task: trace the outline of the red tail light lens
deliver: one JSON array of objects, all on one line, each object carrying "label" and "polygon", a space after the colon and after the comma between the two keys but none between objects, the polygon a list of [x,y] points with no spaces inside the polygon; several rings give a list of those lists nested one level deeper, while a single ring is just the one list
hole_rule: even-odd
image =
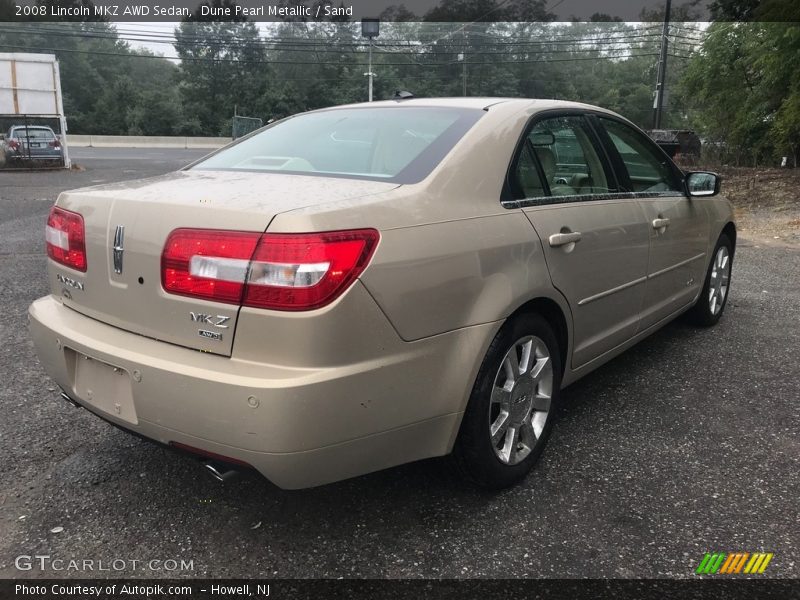
[{"label": "red tail light lens", "polygon": [[253,257],[243,304],[247,306],[280,310],[307,310],[321,307],[333,301],[363,272],[372,256],[379,238],[378,231],[370,229],[307,234],[264,234]]},{"label": "red tail light lens", "polygon": [[261,235],[257,233],[195,229],[177,229],[170,234],[162,254],[161,265],[162,287],[169,293],[206,299],[224,303],[241,304],[249,263]]},{"label": "red tail light lens", "polygon": [[60,148],[61,146],[60,141],[56,139],[50,142],[49,141],[49,146],[55,148]]},{"label": "red tail light lens", "polygon": [[179,229],[170,233],[162,255],[162,285],[166,292],[221,302],[268,309],[294,311],[314,309],[326,305],[342,294],[367,266],[380,237],[376,230],[368,229],[307,234],[271,234],[193,229]]},{"label": "red tail light lens", "polygon": [[11,140],[7,143],[11,149],[15,151],[19,149],[20,145],[20,143],[16,140]]},{"label": "red tail light lens", "polygon": [[80,214],[54,206],[49,213],[45,234],[47,253],[52,260],[79,271],[85,272],[87,268],[87,263],[85,243],[85,230],[83,218]]}]

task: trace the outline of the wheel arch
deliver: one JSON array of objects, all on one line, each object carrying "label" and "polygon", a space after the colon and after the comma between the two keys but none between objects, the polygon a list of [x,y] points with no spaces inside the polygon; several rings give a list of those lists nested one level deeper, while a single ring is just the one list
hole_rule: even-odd
[{"label": "wheel arch", "polygon": [[731,241],[732,245],[732,253],[735,253],[737,236],[737,232],[735,224],[731,221],[728,221],[726,225],[722,228],[721,233],[726,235]]},{"label": "wheel arch", "polygon": [[571,328],[564,308],[554,299],[544,296],[540,296],[527,301],[516,309],[506,320],[509,321],[519,314],[528,313],[535,313],[541,315],[553,328],[559,348],[559,356],[561,364],[562,378],[569,367],[568,358],[570,350]]}]

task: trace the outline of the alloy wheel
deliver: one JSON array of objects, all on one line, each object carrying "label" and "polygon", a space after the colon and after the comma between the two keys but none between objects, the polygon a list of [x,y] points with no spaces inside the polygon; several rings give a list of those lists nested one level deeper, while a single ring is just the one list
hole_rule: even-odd
[{"label": "alloy wheel", "polygon": [[516,341],[507,352],[502,361],[495,377],[491,393],[489,434],[494,451],[498,459],[505,464],[514,465],[524,460],[532,451],[541,437],[550,412],[553,384],[553,366],[548,347],[539,337],[527,336]]},{"label": "alloy wheel", "polygon": [[730,278],[730,256],[727,247],[721,245],[716,254],[712,266],[709,288],[709,308],[712,315],[716,315],[721,311],[728,289]]}]

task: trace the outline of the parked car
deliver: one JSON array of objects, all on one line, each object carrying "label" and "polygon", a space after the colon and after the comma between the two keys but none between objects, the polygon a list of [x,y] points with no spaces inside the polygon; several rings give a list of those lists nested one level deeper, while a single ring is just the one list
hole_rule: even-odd
[{"label": "parked car", "polygon": [[452,464],[478,485],[499,489],[521,480],[541,455],[561,390],[683,313],[706,327],[719,321],[727,300],[737,234],[730,204],[718,195],[720,180],[714,173],[682,173],[644,132],[611,111],[582,104],[547,100],[461,98],[399,100],[318,110],[278,121],[173,174],[61,193],[45,227],[51,294],[30,305],[30,328],[41,363],[70,400],[118,426],[164,444],[202,456],[217,477],[250,465],[283,489],[314,486],[424,458],[452,454]]},{"label": "parked car", "polygon": [[19,125],[10,127],[5,136],[4,147],[6,162],[11,164],[29,161],[39,161],[56,162],[63,165],[64,160],[63,148],[59,139],[51,128],[46,126],[31,126]]}]

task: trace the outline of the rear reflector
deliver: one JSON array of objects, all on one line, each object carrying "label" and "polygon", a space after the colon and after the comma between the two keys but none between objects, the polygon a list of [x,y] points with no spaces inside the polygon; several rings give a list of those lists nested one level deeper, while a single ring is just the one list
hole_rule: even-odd
[{"label": "rear reflector", "polygon": [[170,233],[162,255],[162,287],[170,293],[259,308],[294,311],[318,308],[328,304],[343,293],[367,266],[379,239],[378,231],[370,229],[304,234],[269,234],[193,229],[179,229]]},{"label": "rear reflector", "polygon": [[56,262],[82,272],[87,271],[87,264],[85,244],[85,231],[83,217],[79,214],[53,205],[48,218],[45,233],[47,253],[50,258]]}]

